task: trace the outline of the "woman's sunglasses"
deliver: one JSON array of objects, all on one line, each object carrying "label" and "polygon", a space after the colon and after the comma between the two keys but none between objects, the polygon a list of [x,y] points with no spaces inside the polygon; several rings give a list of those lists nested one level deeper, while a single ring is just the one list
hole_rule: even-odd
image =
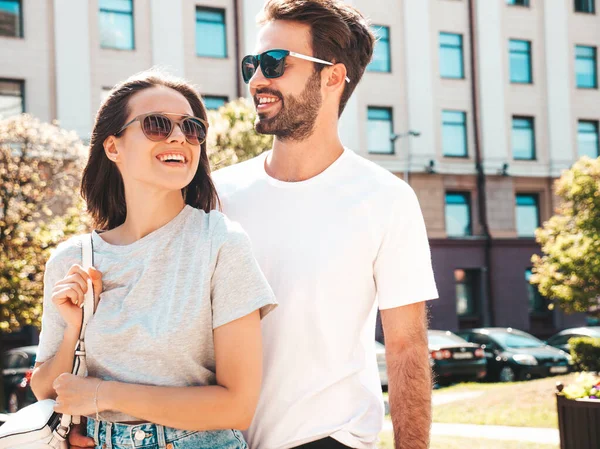
[{"label": "woman's sunglasses", "polygon": [[[319,59],[286,50],[278,49],[272,49],[258,55],[248,55],[243,58],[241,65],[242,75],[245,83],[248,84],[250,80],[254,75],[259,65],[265,78],[271,79],[280,77],[284,74],[285,68],[285,61],[286,57],[290,56],[310,61],[327,65],[334,65],[333,63]],[[345,80],[349,83],[350,79],[346,76]]]},{"label": "woman's sunglasses", "polygon": [[[172,134],[175,124],[179,126],[187,142],[192,145],[201,145],[206,139],[208,124],[205,120],[196,117],[173,113],[164,113],[152,112],[137,116],[132,120],[123,126],[115,135],[117,137],[129,126],[138,120],[141,124],[141,128],[144,134],[149,140],[157,142],[165,140]],[[177,116],[181,119],[173,119],[168,116]]]}]

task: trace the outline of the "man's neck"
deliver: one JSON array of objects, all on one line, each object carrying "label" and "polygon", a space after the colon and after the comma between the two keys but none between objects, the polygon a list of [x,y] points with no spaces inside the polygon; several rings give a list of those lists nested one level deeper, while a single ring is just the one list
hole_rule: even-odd
[{"label": "man's neck", "polygon": [[273,145],[273,150],[265,162],[265,169],[268,175],[281,181],[292,182],[304,181],[316,176],[325,170],[342,155],[344,148],[336,132],[328,136],[315,131],[310,137],[302,141],[282,141],[276,138]]}]

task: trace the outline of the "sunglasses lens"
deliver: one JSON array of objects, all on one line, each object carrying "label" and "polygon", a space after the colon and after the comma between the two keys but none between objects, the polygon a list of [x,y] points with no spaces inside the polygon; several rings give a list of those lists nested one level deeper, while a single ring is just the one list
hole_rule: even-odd
[{"label": "sunglasses lens", "polygon": [[147,138],[153,141],[159,141],[163,140],[167,138],[171,132],[172,127],[172,123],[170,119],[161,115],[157,114],[155,115],[150,115],[145,118],[143,122],[143,131]]},{"label": "sunglasses lens", "polygon": [[266,52],[262,54],[261,59],[261,67],[263,74],[266,78],[276,78],[282,76],[284,72],[285,66],[285,59],[288,54],[288,51],[276,50],[272,50]]},{"label": "sunglasses lens", "polygon": [[243,58],[241,66],[242,71],[242,75],[245,83],[247,84],[254,75],[255,72],[258,65],[255,56],[249,55]]},{"label": "sunglasses lens", "polygon": [[206,129],[204,124],[198,120],[193,118],[187,118],[181,122],[181,129],[187,140],[191,144],[196,145],[200,144],[204,142],[206,138]]}]

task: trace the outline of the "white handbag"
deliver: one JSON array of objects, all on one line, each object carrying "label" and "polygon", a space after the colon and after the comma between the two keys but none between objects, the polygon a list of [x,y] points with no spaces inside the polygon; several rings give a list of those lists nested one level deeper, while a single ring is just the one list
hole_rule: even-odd
[{"label": "white handbag", "polygon": [[[47,399],[35,403],[22,409],[10,417],[0,428],[0,449],[68,449],[67,437],[72,425],[80,423],[80,417],[61,414],[54,411],[55,400]],[[87,323],[94,313],[95,307],[95,302],[92,284],[88,279],[88,287],[84,302],[82,324],[79,338],[74,351],[75,355],[72,373],[81,376],[87,376],[87,369],[85,357],[85,343],[84,339]],[[90,234],[82,237],[82,257],[83,267],[86,272],[93,266],[93,247]]]}]

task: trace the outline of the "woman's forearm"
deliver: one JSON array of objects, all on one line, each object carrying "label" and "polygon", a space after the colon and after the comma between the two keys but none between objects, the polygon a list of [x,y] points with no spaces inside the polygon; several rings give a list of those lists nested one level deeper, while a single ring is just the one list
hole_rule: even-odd
[{"label": "woman's forearm", "polygon": [[257,403],[256,395],[240,392],[236,393],[220,385],[192,387],[163,387],[139,385],[109,381],[101,384],[98,390],[98,405],[101,410],[109,410],[118,411],[154,423],[176,428],[204,431],[208,430],[229,429],[245,430],[251,423]]},{"label": "woman's forearm", "polygon": [[79,338],[79,329],[66,328],[64,335],[63,340],[55,356],[34,369],[31,381],[31,387],[33,392],[38,400],[49,399],[54,399],[56,396],[53,386],[53,382],[60,374],[72,372],[74,357],[74,352],[77,341]]}]

